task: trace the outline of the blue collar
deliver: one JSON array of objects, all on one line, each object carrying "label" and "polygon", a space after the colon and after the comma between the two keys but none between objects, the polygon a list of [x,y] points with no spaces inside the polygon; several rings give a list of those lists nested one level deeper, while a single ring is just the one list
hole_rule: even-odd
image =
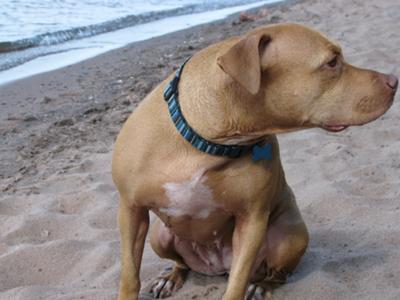
[{"label": "blue collar", "polygon": [[264,146],[260,146],[259,144],[251,145],[228,145],[218,144],[207,140],[200,136],[188,123],[184,117],[181,110],[178,99],[178,86],[182,71],[188,59],[178,69],[174,77],[167,85],[164,91],[164,98],[167,103],[171,118],[182,137],[190,143],[194,147],[201,151],[211,155],[224,156],[231,158],[238,158],[252,148],[253,156],[253,160],[257,161],[262,159],[271,160],[272,158],[271,152],[272,148],[272,144],[268,144]]}]

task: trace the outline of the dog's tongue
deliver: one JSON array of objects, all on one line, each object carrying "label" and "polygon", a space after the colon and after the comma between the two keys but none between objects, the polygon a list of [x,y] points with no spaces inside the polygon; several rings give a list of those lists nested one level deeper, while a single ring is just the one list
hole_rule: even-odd
[{"label": "dog's tongue", "polygon": [[347,128],[347,126],[343,125],[330,125],[325,127],[327,128],[327,129],[334,132],[338,132],[343,130]]}]

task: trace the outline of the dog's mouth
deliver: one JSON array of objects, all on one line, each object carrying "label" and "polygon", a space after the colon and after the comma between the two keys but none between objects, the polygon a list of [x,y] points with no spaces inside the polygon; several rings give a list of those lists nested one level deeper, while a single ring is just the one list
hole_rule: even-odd
[{"label": "dog's mouth", "polygon": [[351,125],[323,125],[322,128],[330,132],[340,132],[344,130],[350,126]]}]

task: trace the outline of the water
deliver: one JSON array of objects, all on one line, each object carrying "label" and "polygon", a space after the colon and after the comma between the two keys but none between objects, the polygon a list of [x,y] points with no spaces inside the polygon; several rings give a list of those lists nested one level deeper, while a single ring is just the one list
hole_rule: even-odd
[{"label": "water", "polygon": [[277,2],[281,0],[150,0],[144,1],[134,0],[0,0],[0,84],[23,77],[61,67],[125,45],[132,42],[149,38],[177,30],[223,18],[227,15],[239,11],[268,3]]}]

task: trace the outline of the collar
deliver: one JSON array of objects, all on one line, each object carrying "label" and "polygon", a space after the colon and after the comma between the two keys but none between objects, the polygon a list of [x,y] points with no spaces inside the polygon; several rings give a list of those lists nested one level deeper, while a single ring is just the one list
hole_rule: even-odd
[{"label": "collar", "polygon": [[268,144],[263,147],[259,145],[259,143],[252,145],[230,145],[218,144],[205,139],[196,132],[188,123],[182,113],[179,102],[178,95],[178,85],[184,66],[189,59],[187,59],[177,70],[173,79],[166,85],[164,92],[164,98],[168,105],[169,112],[172,120],[182,137],[197,149],[208,154],[218,156],[225,156],[231,158],[238,158],[252,148],[253,156],[253,160],[256,161],[263,159],[271,160],[272,158],[271,153],[272,145]]}]

